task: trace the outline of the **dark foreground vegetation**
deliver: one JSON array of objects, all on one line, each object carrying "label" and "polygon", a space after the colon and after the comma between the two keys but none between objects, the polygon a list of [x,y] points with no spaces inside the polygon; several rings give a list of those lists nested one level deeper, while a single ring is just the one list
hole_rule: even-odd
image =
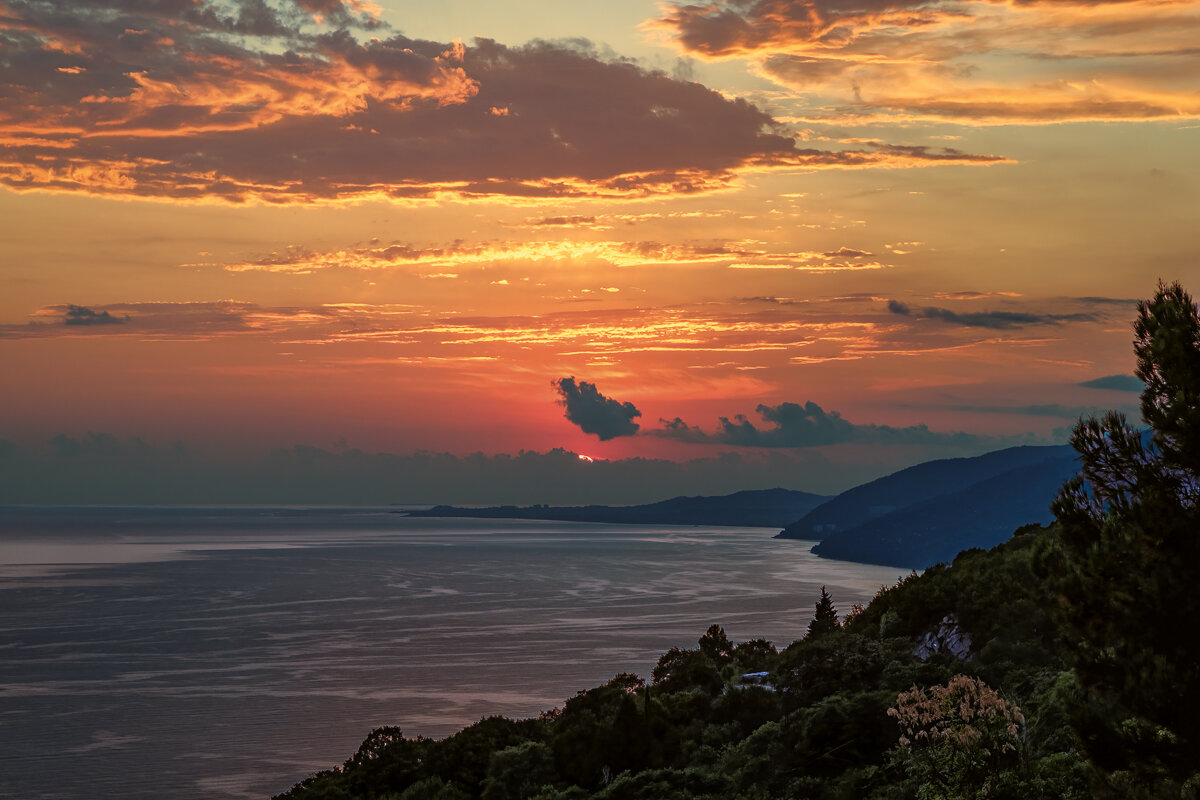
[{"label": "dark foreground vegetation", "polygon": [[1081,477],[1066,484],[1054,504],[1055,524],[1026,526],[991,551],[973,550],[882,590],[866,608],[854,608],[840,623],[831,597],[823,593],[805,636],[780,651],[764,640],[734,643],[714,624],[691,650],[672,649],[660,659],[649,681],[621,674],[533,720],[488,718],[444,740],[404,737],[398,728],[377,728],[343,766],[313,775],[280,798],[414,800],[605,798],[609,800],[856,798],[1200,798],[1200,525],[1200,320],[1190,297],[1176,284],[1140,305],[1135,340],[1148,434],[1135,431],[1117,413],[1079,423],[1072,440],[1082,463]]}]

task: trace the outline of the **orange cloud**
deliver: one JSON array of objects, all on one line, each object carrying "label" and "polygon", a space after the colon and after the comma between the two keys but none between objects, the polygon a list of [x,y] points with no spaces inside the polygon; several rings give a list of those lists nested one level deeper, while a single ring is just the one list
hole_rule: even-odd
[{"label": "orange cloud", "polygon": [[0,22],[0,48],[8,62],[0,99],[0,183],[14,190],[50,190],[130,197],[293,203],[380,198],[400,201],[501,196],[546,199],[694,194],[729,189],[743,172],[998,162],[1000,157],[875,143],[844,149],[801,148],[770,115],[744,101],[619,60],[605,58],[585,46],[536,42],[516,49],[479,39],[471,47],[414,40],[398,35],[359,41],[347,25],[384,32],[367,4],[334,0],[295,0],[297,8],[249,2],[232,5],[237,14],[197,0],[180,15],[167,15],[134,0],[101,0],[86,4],[47,4],[30,0],[7,0]]},{"label": "orange cloud", "polygon": [[[1070,312],[1096,308],[1095,298],[1061,298],[1029,303],[1005,302],[1008,309],[1045,318],[1051,308],[1057,317],[1029,322],[1032,331],[996,331],[996,326],[967,325],[985,320],[934,321],[897,315],[869,296],[816,298],[805,304],[771,302],[771,298],[706,302],[692,307],[578,308],[534,315],[465,315],[406,304],[339,303],[296,307],[258,305],[246,301],[126,303],[47,306],[34,312],[25,324],[0,325],[0,340],[110,338],[143,341],[191,343],[228,355],[205,368],[246,370],[260,376],[268,367],[294,374],[398,368],[446,368],[462,379],[465,370],[508,385],[528,385],[529,377],[580,370],[587,364],[604,365],[603,376],[654,382],[670,372],[689,384],[698,368],[713,369],[712,380],[764,386],[793,375],[797,366],[902,356],[952,361],[963,366],[1017,358],[1014,353],[1038,348],[1051,360],[1071,357],[1062,347],[1072,328],[1097,315]],[[1052,324],[1055,337],[1025,335],[1044,332]],[[741,373],[746,369],[756,370],[754,379]]]},{"label": "orange cloud", "polygon": [[1180,119],[1200,117],[1200,71],[1195,70],[1195,42],[1200,35],[1200,8],[1189,0],[991,2],[987,0],[957,0],[936,4],[873,0],[848,6],[835,0],[761,0],[755,3],[720,0],[702,5],[672,5],[646,26],[667,36],[681,51],[705,59],[749,58],[760,75],[794,91],[807,106],[791,118],[801,122],[863,123],[928,119],[974,124],[1041,124],[1067,121]]},{"label": "orange cloud", "polygon": [[[613,241],[554,240],[523,242],[496,242],[471,246],[460,242],[443,247],[419,247],[396,243],[384,246],[366,247],[320,252],[297,248],[251,260],[223,265],[225,270],[235,272],[261,271],[304,274],[324,269],[352,269],[365,270],[407,268],[441,269],[519,261],[532,263],[573,261],[599,263],[615,266],[725,264],[734,269],[787,269],[816,272],[829,272],[886,269],[889,265],[867,260],[871,253],[844,248],[832,252],[772,251],[743,242],[719,242],[710,244]],[[458,273],[425,273],[422,277],[458,277]],[[603,291],[617,291],[610,286]]]}]

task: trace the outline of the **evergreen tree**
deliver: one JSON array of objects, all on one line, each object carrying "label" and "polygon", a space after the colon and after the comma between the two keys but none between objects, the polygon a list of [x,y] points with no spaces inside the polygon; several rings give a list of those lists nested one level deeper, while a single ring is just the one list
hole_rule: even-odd
[{"label": "evergreen tree", "polygon": [[1150,426],[1149,437],[1130,427],[1121,413],[1079,421],[1070,441],[1080,454],[1081,474],[1064,486],[1053,506],[1062,534],[1043,545],[1038,571],[1054,593],[1066,650],[1080,689],[1074,727],[1109,792],[1123,797],[1177,795],[1183,782],[1200,782],[1200,745],[1200,642],[1192,627],[1200,616],[1200,522],[1196,493],[1200,482],[1200,316],[1190,296],[1178,284],[1160,285],[1154,299],[1139,303],[1134,343],[1138,375],[1146,384],[1141,400],[1143,417]]},{"label": "evergreen tree", "polygon": [[805,639],[813,639],[841,629],[836,609],[831,596],[827,591],[825,586],[822,586],[820,598],[816,604],[814,618],[810,621]]},{"label": "evergreen tree", "polygon": [[717,624],[712,624],[698,642],[700,651],[718,666],[722,666],[732,660],[734,647],[721,626]]}]

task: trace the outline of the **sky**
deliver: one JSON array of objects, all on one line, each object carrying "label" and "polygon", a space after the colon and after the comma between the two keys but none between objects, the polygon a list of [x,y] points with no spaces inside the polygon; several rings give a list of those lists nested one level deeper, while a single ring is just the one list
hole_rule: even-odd
[{"label": "sky", "polygon": [[[640,502],[680,493],[778,486],[830,494],[910,464],[1023,444],[1061,443],[1078,416],[1113,407],[1137,414],[1130,331],[1137,303],[1163,278],[1195,289],[1200,268],[1200,3],[1151,0],[941,0],[719,0],[713,3],[297,0],[0,0],[0,371],[0,467],[23,477],[0,501],[279,500],[213,483],[217,474],[281,485],[280,457],[312,464],[308,500],[422,502]],[[152,472],[210,488],[180,495],[130,489]],[[79,493],[101,473],[126,479],[107,492]],[[439,454],[438,483],[418,479],[425,454]],[[522,452],[540,465],[527,474],[513,466]],[[342,489],[377,483],[370,497]]]}]

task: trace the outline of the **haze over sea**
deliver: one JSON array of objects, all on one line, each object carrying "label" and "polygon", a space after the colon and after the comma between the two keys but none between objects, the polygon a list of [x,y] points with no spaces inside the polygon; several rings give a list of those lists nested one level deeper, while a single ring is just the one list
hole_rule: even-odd
[{"label": "haze over sea", "polygon": [[388,508],[55,508],[0,507],[0,750],[6,754],[0,797],[69,799],[267,798],[317,770],[339,764],[376,725],[397,724],[408,735],[445,736],[485,715],[532,716],[625,670],[647,676],[659,656],[671,646],[691,647],[710,624],[721,623],[734,641],[765,637],[782,647],[803,634],[821,586],[826,584],[843,612],[898,578],[899,570],[816,558],[806,542],[772,540],[777,529],[607,525],[521,521],[410,519]]}]

